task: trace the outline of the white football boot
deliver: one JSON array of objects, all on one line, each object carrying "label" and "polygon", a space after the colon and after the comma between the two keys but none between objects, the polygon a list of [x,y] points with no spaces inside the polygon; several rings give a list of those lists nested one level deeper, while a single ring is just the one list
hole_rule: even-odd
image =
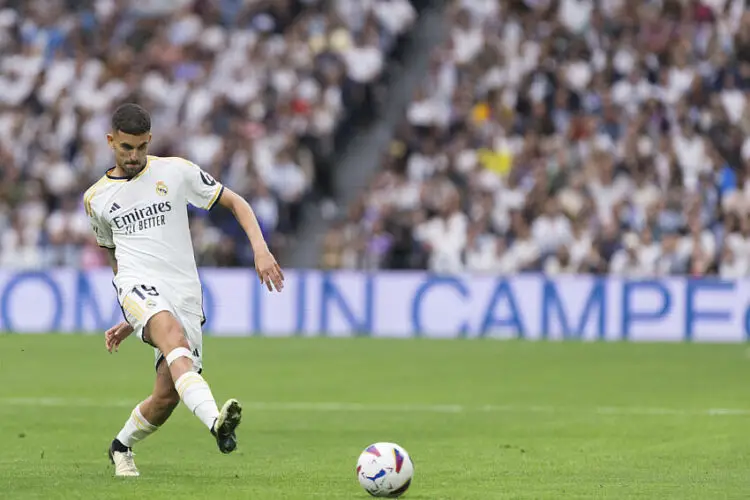
[{"label": "white football boot", "polygon": [[125,452],[117,451],[111,446],[109,450],[109,457],[111,462],[115,467],[115,476],[120,477],[135,477],[139,476],[139,472],[134,462],[132,450],[129,449]]}]

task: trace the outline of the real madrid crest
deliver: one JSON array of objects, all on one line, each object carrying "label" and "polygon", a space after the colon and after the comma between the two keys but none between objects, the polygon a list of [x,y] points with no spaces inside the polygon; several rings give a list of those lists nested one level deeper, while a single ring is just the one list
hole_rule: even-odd
[{"label": "real madrid crest", "polygon": [[166,196],[168,193],[168,188],[166,184],[162,181],[158,181],[156,184],[156,191],[158,195],[162,196]]}]

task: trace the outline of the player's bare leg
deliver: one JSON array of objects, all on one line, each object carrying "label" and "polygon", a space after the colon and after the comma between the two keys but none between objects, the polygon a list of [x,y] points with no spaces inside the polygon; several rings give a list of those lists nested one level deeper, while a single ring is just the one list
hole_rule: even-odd
[{"label": "player's bare leg", "polygon": [[210,388],[201,375],[194,370],[192,354],[179,321],[169,312],[163,311],[156,314],[149,320],[144,333],[144,339],[159,349],[165,356],[165,360],[179,397],[192,413],[202,421],[216,438],[218,447],[222,453],[231,453],[237,446],[235,431],[241,420],[241,407],[238,401],[233,399],[228,400],[219,412]]},{"label": "player's bare leg", "polygon": [[169,417],[179,403],[180,399],[176,390],[166,363],[162,361],[157,368],[156,380],[152,394],[145,400],[136,406],[123,427],[111,444],[109,452],[110,459],[115,466],[115,476],[135,476],[139,475],[133,459],[132,446],[156,431]]},{"label": "player's bare leg", "polygon": [[162,360],[157,367],[157,375],[153,392],[140,406],[141,412],[145,418],[155,426],[160,426],[166,422],[180,402],[180,398],[174,386],[170,371],[165,361]]}]

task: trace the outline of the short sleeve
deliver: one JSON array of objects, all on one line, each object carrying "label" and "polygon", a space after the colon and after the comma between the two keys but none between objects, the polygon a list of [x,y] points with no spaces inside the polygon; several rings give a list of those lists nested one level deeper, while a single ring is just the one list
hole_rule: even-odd
[{"label": "short sleeve", "polygon": [[84,195],[83,201],[85,213],[88,219],[89,224],[95,235],[97,244],[102,247],[113,249],[115,248],[111,226],[100,218],[95,211],[92,205],[93,200],[96,189],[96,185],[87,191]]},{"label": "short sleeve", "polygon": [[210,210],[220,198],[225,187],[194,163],[185,160],[186,167],[184,169],[186,184],[186,189],[187,201],[193,206],[207,210]]},{"label": "short sleeve", "polygon": [[92,229],[95,234],[98,246],[106,248],[114,249],[115,245],[113,240],[113,236],[111,228],[107,223],[103,221],[93,212],[89,212],[88,215],[89,222]]}]

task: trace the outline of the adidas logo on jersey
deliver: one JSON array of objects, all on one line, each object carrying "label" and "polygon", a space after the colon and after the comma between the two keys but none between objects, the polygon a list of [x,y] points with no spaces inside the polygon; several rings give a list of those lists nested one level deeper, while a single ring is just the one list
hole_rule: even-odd
[{"label": "adidas logo on jersey", "polygon": [[110,214],[116,211],[121,209],[120,205],[115,202],[116,203],[113,203],[109,211]]}]

